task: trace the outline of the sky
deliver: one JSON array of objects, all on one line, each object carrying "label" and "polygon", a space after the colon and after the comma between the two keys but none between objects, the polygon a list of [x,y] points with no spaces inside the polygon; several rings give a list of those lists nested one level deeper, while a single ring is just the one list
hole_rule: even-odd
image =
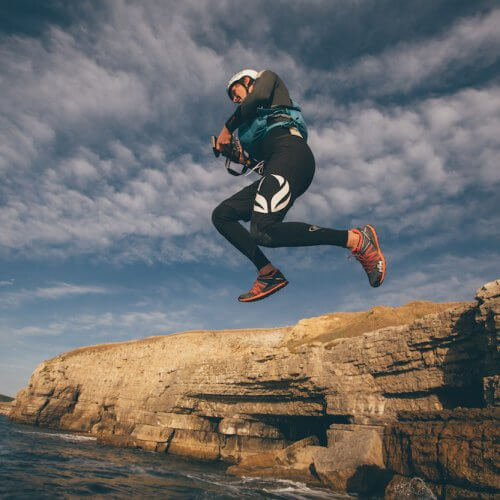
[{"label": "sky", "polygon": [[[340,311],[365,310],[377,305],[399,306],[413,300],[451,301],[473,300],[476,288],[500,277],[500,165],[500,6],[493,0],[297,0],[293,1],[167,0],[83,0],[78,2],[2,0],[0,12],[0,394],[16,395],[40,362],[77,347],[196,329],[223,329],[293,325],[302,318]],[[380,288],[372,289],[360,265],[343,249],[334,246],[264,250],[290,281],[290,285],[267,300],[241,305],[236,297],[250,288],[255,278],[255,267],[218,234],[211,222],[211,212],[220,202],[258,177],[229,177],[210,149],[210,135],[218,133],[234,108],[224,91],[229,76],[244,68],[271,69],[281,77],[304,112],[317,167],[314,183],[289,212],[286,219],[342,229],[373,223],[388,263],[386,280]]]}]

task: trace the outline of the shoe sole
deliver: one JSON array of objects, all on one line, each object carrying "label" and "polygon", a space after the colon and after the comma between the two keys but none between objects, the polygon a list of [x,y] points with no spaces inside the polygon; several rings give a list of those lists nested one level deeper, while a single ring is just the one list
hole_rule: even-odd
[{"label": "shoe sole", "polygon": [[284,287],[289,283],[287,279],[285,281],[278,284],[274,287],[267,291],[260,294],[247,299],[243,299],[237,298],[241,302],[253,302],[261,300],[273,294],[279,290]]},{"label": "shoe sole", "polygon": [[386,270],[386,262],[385,257],[382,252],[380,248],[380,247],[377,234],[375,228],[369,224],[367,224],[366,227],[370,228],[373,234],[377,250],[380,255],[383,262],[383,271],[382,276],[378,284],[372,285],[370,286],[375,287],[379,287],[383,282],[385,278]]}]

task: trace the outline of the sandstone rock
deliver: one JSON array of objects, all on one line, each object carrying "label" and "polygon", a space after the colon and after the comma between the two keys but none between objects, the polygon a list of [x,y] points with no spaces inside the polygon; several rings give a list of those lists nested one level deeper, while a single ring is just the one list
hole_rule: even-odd
[{"label": "sandstone rock", "polygon": [[487,283],[477,290],[476,295],[476,299],[481,302],[483,302],[497,298],[500,296],[500,280],[497,280]]},{"label": "sandstone rock", "polygon": [[491,500],[498,500],[499,496],[498,493],[485,492],[485,491],[470,490],[458,487],[454,485],[445,485],[442,490],[443,492],[443,498],[450,499],[458,499]]},{"label": "sandstone rock", "polygon": [[283,439],[284,437],[280,430],[275,427],[260,422],[256,419],[237,417],[225,417],[220,423],[218,427],[218,432],[225,435],[255,436],[256,437],[274,439]]},{"label": "sandstone rock", "polygon": [[[359,437],[364,433],[371,435],[374,431],[382,441],[384,434],[384,426],[376,425],[343,424],[331,424],[327,432],[327,443],[328,447],[331,447],[344,439],[352,439],[354,434]],[[382,452],[382,448],[380,448],[380,452]],[[376,462],[378,464],[378,457]]]},{"label": "sandstone rock", "polygon": [[2,415],[9,416],[11,409],[13,405],[11,402],[0,402],[0,414]]},{"label": "sandstone rock", "polygon": [[215,432],[199,431],[178,429],[174,432],[167,450],[170,453],[202,460],[216,460],[220,459],[220,441],[219,434]]},{"label": "sandstone rock", "polygon": [[220,459],[227,462],[234,463],[239,463],[242,459],[264,452],[281,450],[289,444],[289,441],[282,439],[272,439],[248,436],[222,436],[221,438]]},{"label": "sandstone rock", "polygon": [[[43,363],[35,372],[29,386],[19,394],[20,405],[12,417],[21,421],[89,431],[101,421],[149,423],[156,413],[166,413],[220,419],[237,414],[321,417],[325,415],[339,416],[356,423],[381,423],[394,419],[397,412],[404,409],[425,410],[443,408],[443,388],[461,388],[475,378],[469,377],[466,382],[461,375],[464,366],[476,361],[484,352],[469,347],[478,342],[470,333],[475,324],[471,306],[464,306],[422,318],[409,325],[385,328],[350,339],[340,339],[334,345],[317,343],[313,347],[303,346],[295,353],[286,348],[288,329],[253,332],[242,331],[194,332],[80,349]],[[165,362],[165,353],[172,350],[183,354]],[[124,377],[124,365],[135,377]],[[205,356],[202,360],[198,354],[201,344]]]},{"label": "sandstone rock", "polygon": [[236,475],[252,477],[275,477],[305,482],[311,485],[319,485],[321,483],[314,469],[313,460],[313,455],[316,449],[323,447],[317,446],[320,443],[316,437],[308,437],[293,444],[284,449],[251,455],[241,460],[239,464],[229,467],[227,472]]},{"label": "sandstone rock", "polygon": [[217,424],[209,419],[194,415],[190,415],[162,412],[155,412],[154,415],[156,419],[156,424],[159,425],[175,429],[180,429],[198,431],[216,432],[217,428]]},{"label": "sandstone rock", "polygon": [[353,312],[328,314],[319,317],[300,320],[289,332],[287,341],[290,348],[295,348],[306,343],[310,346],[312,342],[328,343],[340,338],[349,338],[354,337],[389,326],[398,326],[408,324],[419,318],[461,305],[457,302],[437,303],[422,301],[414,301],[400,307],[377,306],[366,312]]},{"label": "sandstone rock", "polygon": [[329,434],[328,447],[321,447],[315,450],[312,456],[315,470],[320,479],[337,491],[342,491],[371,494],[383,493],[386,486],[392,474],[385,470],[382,448],[381,430],[368,426],[356,425],[346,426],[335,426]]},{"label": "sandstone rock", "polygon": [[161,428],[161,427],[143,424],[135,427],[130,436],[136,443],[136,445],[151,451],[155,451],[166,450],[175,430],[168,428]]},{"label": "sandstone rock", "polygon": [[485,333],[487,348],[483,362],[484,386],[484,395],[486,404],[499,406],[499,394],[498,381],[500,361],[500,279],[486,284],[477,291],[476,296],[478,303],[476,310],[476,322],[483,327]]},{"label": "sandstone rock", "polygon": [[[409,478],[404,476],[395,475],[388,485],[385,491],[384,500],[437,500],[438,496],[441,496],[442,487],[431,487],[420,478],[416,477]],[[436,495],[436,488],[438,492]]]},{"label": "sandstone rock", "polygon": [[[294,327],[252,330],[196,331],[78,349],[42,363],[34,372],[27,387],[20,391],[9,417],[16,421],[90,433],[107,442],[150,449],[199,458],[242,462],[266,451],[276,457],[293,442],[315,434],[318,444],[302,446],[294,460],[259,469],[303,477],[310,481],[319,481],[314,455],[327,482],[338,472],[338,481],[348,487],[347,464],[351,463],[356,474],[380,469],[380,457],[374,458],[377,429],[395,421],[402,411],[425,412],[483,405],[484,397],[493,405],[497,399],[500,284],[498,280],[478,290],[476,303],[444,304],[412,303],[400,308],[377,307],[367,312],[342,313],[304,320]],[[476,472],[478,444],[451,451],[454,445],[442,439],[439,458],[427,441],[426,432],[417,425],[422,440],[394,439],[391,449],[408,442],[423,457],[416,467],[431,478],[440,477],[441,457],[447,456],[450,477],[457,481],[462,477],[467,484],[452,483],[458,488],[491,486],[489,473]],[[359,430],[359,424],[369,433],[370,453],[348,459],[350,448],[343,441],[357,442],[348,429],[327,429],[332,422]],[[471,471],[465,475],[453,465],[454,455],[470,465]],[[434,429],[443,429],[443,424],[457,433],[460,426],[434,421]],[[335,471],[331,453],[337,453],[340,463]],[[399,473],[405,475],[406,460],[400,459]],[[330,448],[318,447],[328,440]]]},{"label": "sandstone rock", "polygon": [[437,485],[441,484],[467,491],[471,494],[479,492],[490,495],[499,494],[500,477],[498,473],[500,466],[500,448],[498,439],[500,426],[500,409],[461,409],[420,414],[406,413],[400,414],[401,421],[387,426],[385,431],[384,446],[387,466],[399,474],[408,477],[421,477],[427,483]]},{"label": "sandstone rock", "polygon": [[329,435],[329,447],[319,446],[318,438],[312,437],[301,440],[282,450],[258,454],[245,458],[237,465],[229,468],[228,472],[238,475],[264,477],[279,477],[303,481],[309,484],[321,483],[337,491],[344,491],[360,493],[383,493],[386,485],[392,474],[385,470],[382,453],[381,430],[370,427],[344,425],[335,427]]}]

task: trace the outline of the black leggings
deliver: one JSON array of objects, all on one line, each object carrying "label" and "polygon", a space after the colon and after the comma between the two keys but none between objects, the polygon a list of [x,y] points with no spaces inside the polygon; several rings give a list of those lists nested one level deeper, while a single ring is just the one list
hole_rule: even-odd
[{"label": "black leggings", "polygon": [[[257,246],[272,247],[286,247],[328,245],[346,247],[348,231],[325,228],[300,222],[282,222],[286,214],[298,197],[305,192],[311,183],[315,170],[314,156],[306,142],[298,137],[286,134],[273,141],[272,148],[266,161],[262,178],[243,189],[217,206],[212,215],[212,221],[219,232],[234,246],[250,259],[259,270],[270,262]],[[237,221],[251,221],[250,232]]]}]

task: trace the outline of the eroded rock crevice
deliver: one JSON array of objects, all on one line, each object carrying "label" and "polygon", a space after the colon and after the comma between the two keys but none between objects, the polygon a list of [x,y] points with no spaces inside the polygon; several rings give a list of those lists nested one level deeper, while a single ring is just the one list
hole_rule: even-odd
[{"label": "eroded rock crevice", "polygon": [[328,440],[327,434],[330,427],[333,423],[342,424],[348,424],[351,420],[352,416],[334,416],[330,415],[320,416],[300,416],[278,415],[255,415],[259,420],[278,429],[286,441],[293,442],[298,441],[309,437],[313,437],[317,438],[318,442],[321,446],[327,446]]}]

